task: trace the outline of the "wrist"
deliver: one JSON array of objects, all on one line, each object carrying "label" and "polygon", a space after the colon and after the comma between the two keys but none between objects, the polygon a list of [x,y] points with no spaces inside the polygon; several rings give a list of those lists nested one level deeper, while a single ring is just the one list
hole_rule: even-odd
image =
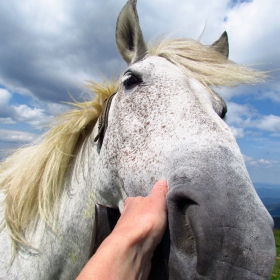
[{"label": "wrist", "polygon": [[[144,241],[137,238],[133,238],[133,235],[125,235],[118,231],[116,232],[113,231],[111,235],[106,238],[96,253],[99,254],[98,258],[103,255],[103,257],[109,265],[110,269],[110,274],[115,275],[122,275],[121,279],[147,279],[150,269],[150,265],[152,256],[152,252],[145,250]],[[109,278],[105,277],[107,279],[111,279],[109,276]],[[117,278],[112,277],[113,280]]]}]

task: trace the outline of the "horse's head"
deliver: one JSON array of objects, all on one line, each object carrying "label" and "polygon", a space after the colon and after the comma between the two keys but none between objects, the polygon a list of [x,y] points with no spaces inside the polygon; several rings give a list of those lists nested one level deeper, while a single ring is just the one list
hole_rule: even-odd
[{"label": "horse's head", "polygon": [[228,45],[226,32],[211,46],[203,46],[197,42],[184,40],[166,40],[149,50],[143,38],[138,19],[135,0],[129,0],[121,12],[117,22],[116,39],[119,52],[129,66],[123,75],[118,92],[113,98],[108,118],[108,125],[100,152],[99,166],[96,170],[103,198],[109,205],[122,207],[123,200],[128,196],[147,195],[155,182],[160,179],[166,179],[170,188],[167,196],[168,208],[168,229],[164,239],[163,252],[169,277],[173,279],[268,279],[274,262],[275,252],[272,220],[256,193],[246,170],[243,159],[232,132],[223,119],[226,112],[225,102],[214,92],[210,89],[210,85],[233,85],[252,81],[257,75],[227,60]]}]

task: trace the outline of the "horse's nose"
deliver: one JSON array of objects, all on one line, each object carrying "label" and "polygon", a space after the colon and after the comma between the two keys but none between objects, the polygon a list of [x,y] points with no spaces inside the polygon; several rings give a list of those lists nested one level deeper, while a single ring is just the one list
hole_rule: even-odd
[{"label": "horse's nose", "polygon": [[221,177],[222,171],[214,176],[206,172],[191,172],[187,169],[177,170],[168,180],[169,192],[167,196],[168,214],[168,225],[170,240],[169,271],[170,279],[214,279],[268,279],[271,264],[275,255],[271,221],[268,216],[267,212],[256,196],[252,186],[238,183],[238,177],[231,181],[227,181]]}]

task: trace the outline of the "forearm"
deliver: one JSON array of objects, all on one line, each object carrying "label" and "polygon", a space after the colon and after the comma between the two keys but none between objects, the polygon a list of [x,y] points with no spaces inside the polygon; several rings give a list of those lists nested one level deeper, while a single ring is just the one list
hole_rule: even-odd
[{"label": "forearm", "polygon": [[95,254],[89,261],[77,279],[78,280],[102,280],[106,279],[110,280],[133,279],[147,279],[150,268],[150,261],[152,257],[152,254],[148,252],[143,252],[143,248],[139,242],[135,242],[126,238],[112,234],[105,239]]}]

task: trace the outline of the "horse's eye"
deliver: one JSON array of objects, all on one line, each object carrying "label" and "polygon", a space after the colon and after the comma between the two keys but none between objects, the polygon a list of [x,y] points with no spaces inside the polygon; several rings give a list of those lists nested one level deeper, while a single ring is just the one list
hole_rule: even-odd
[{"label": "horse's eye", "polygon": [[130,89],[134,87],[135,86],[136,86],[142,82],[142,79],[133,74],[133,73],[130,72],[125,74],[122,81],[125,88],[126,89]]},{"label": "horse's eye", "polygon": [[225,104],[225,107],[224,105],[220,116],[222,120],[223,119],[226,119],[227,110],[227,106]]}]

